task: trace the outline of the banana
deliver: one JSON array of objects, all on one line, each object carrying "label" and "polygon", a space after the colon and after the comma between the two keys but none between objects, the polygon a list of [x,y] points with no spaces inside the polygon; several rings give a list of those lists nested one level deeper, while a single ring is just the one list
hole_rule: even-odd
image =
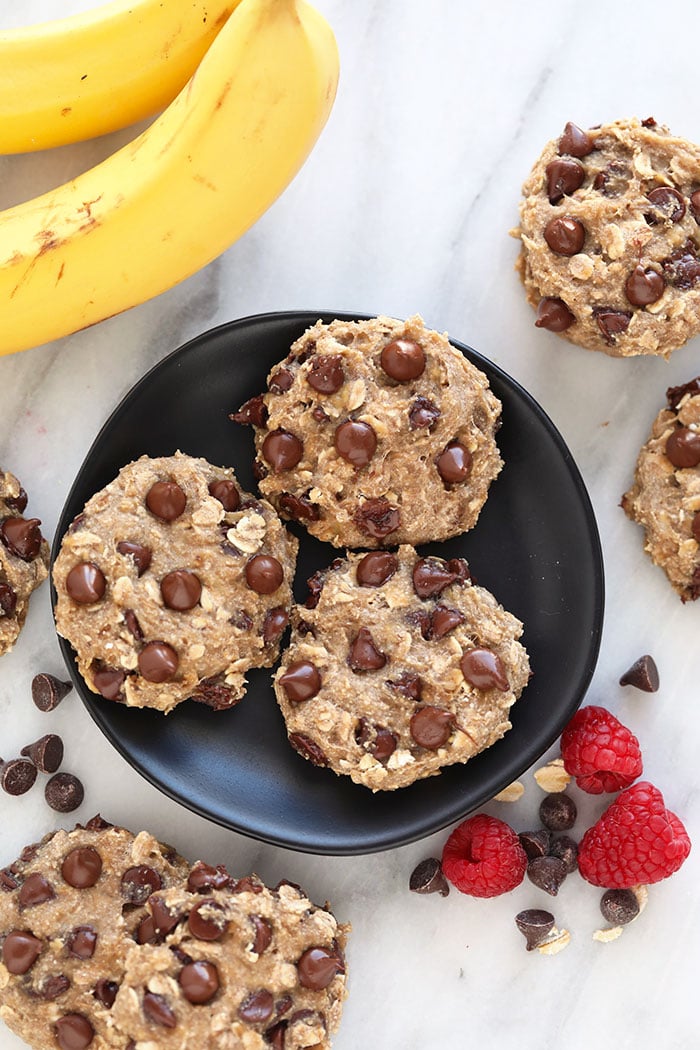
[{"label": "banana", "polygon": [[125,127],[151,115],[168,105],[187,82],[216,36],[240,0],[117,0],[82,14],[21,29],[0,31],[0,153],[29,152],[87,139]]},{"label": "banana", "polygon": [[332,109],[338,78],[338,52],[331,27],[306,0],[242,0],[215,40],[191,80],[172,103],[141,135],[93,168],[60,187],[0,213],[0,354],[18,351],[59,338],[158,295],[216,258],[258,219],[296,174],[311,150]]}]

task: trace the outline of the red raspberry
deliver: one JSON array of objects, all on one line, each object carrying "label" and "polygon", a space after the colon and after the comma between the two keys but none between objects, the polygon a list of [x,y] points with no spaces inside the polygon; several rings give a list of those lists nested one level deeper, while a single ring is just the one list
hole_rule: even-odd
[{"label": "red raspberry", "polygon": [[493,897],[512,890],[522,882],[527,866],[527,857],[518,837],[511,827],[499,819],[482,814],[478,814],[462,823],[452,832],[444,846],[442,857],[443,872],[450,882],[461,892],[483,898]]},{"label": "red raspberry", "polygon": [[595,825],[586,832],[579,845],[578,859],[580,874],[589,882],[600,887],[620,889],[640,884],[651,884],[662,880],[678,870],[690,852],[691,844],[685,828],[677,816],[666,809],[661,791],[648,782],[641,781],[623,792],[608,808]]},{"label": "red raspberry", "polygon": [[566,771],[575,778],[579,788],[591,794],[619,791],[631,785],[642,773],[643,768],[640,747],[636,736],[605,708],[589,705],[579,710],[569,722],[561,737],[561,753]]}]

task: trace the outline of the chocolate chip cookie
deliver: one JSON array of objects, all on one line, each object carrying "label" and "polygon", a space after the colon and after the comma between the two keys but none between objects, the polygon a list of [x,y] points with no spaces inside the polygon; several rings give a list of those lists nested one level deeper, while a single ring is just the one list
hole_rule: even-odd
[{"label": "chocolate chip cookie", "polygon": [[560,137],[548,143],[523,187],[520,228],[515,232],[523,244],[517,265],[531,304],[538,310],[535,324],[583,347],[616,356],[648,354],[666,357],[700,331],[700,147],[673,135],[652,119],[615,121],[586,131],[569,122]]},{"label": "chocolate chip cookie", "polygon": [[655,563],[663,569],[672,585],[683,601],[694,600],[700,596],[700,375],[682,386],[669,388],[667,392],[668,407],[662,410],[654,421],[649,439],[641,449],[636,465],[634,483],[622,499],[622,506],[629,517],[645,528],[645,549]]},{"label": "chocolate chip cookie", "polygon": [[528,655],[519,641],[523,625],[500,605],[492,594],[471,582],[465,560],[422,557],[406,544],[395,553],[387,551],[351,554],[310,579],[307,607],[295,609],[291,642],[276,676],[275,690],[287,727],[290,744],[307,760],[330,769],[374,790],[392,790],[437,773],[451,763],[464,762],[499,740],[510,727],[508,712],[529,679]]},{"label": "chocolate chip cookie", "polygon": [[241,491],[232,470],[178,453],[172,457],[141,458],[123,468],[116,479],[89,500],[64,537],[52,574],[57,596],[55,611],[57,631],[76,649],[79,669],[90,689],[108,699],[167,712],[190,696],[218,710],[235,705],[245,693],[245,673],[252,667],[270,666],[275,661],[288,617],[298,541],[287,533],[270,504]]},{"label": "chocolate chip cookie", "polygon": [[223,1050],[299,1050],[312,1047],[326,1050],[339,1023],[345,991],[345,947],[347,928],[338,924],[328,908],[317,908],[298,887],[284,881],[271,890],[254,875],[235,879],[222,867],[199,862],[192,866],[145,831],[135,836],[124,829],[112,827],[99,817],[71,832],[60,831],[24,851],[19,860],[0,872],[0,1017],[36,1050],[81,1050],[88,1047],[120,1049],[205,1047]]},{"label": "chocolate chip cookie", "polygon": [[27,494],[16,477],[10,473],[0,470],[0,656],[11,650],[26,620],[31,593],[48,577],[49,548],[40,531],[40,519],[23,517],[28,501]]},{"label": "chocolate chip cookie", "polygon": [[486,376],[450,345],[445,335],[429,330],[417,315],[404,322],[383,316],[367,321],[317,323],[294,343],[287,358],[268,375],[268,392],[251,399],[231,418],[255,426],[259,488],[284,517],[301,522],[315,536],[336,546],[373,547],[441,540],[461,533],[475,525],[489,488],[502,466],[494,435],[499,423],[500,403],[490,390]]}]

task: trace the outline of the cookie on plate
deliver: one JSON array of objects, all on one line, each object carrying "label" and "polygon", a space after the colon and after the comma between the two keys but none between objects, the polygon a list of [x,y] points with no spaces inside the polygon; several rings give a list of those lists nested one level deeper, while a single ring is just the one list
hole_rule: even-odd
[{"label": "cookie on plate", "polygon": [[677,136],[651,118],[642,122],[635,119],[607,123],[586,131],[569,122],[560,137],[547,144],[523,187],[518,234],[522,243],[518,266],[530,302],[537,310],[536,326],[555,332],[579,346],[617,356],[648,354],[666,357],[700,331],[700,147]]},{"label": "cookie on plate", "polygon": [[635,470],[634,483],[622,499],[622,507],[630,518],[645,528],[645,549],[655,563],[663,569],[674,589],[684,602],[700,597],[700,376],[679,387],[669,388],[667,395],[668,406],[659,413],[653,424],[650,436],[640,451]]},{"label": "cookie on plate", "polygon": [[213,466],[205,461],[178,453],[172,457],[142,458],[124,467],[116,479],[91,498],[65,534],[54,568],[56,630],[76,649],[79,670],[90,689],[108,699],[167,712],[190,695],[216,709],[231,707],[245,694],[245,673],[251,668],[272,665],[277,657],[280,638],[287,626],[298,542],[286,531],[270,504],[241,491],[232,469]]},{"label": "cookie on plate", "polygon": [[275,678],[275,690],[292,747],[314,764],[326,767],[374,790],[392,790],[437,773],[447,765],[464,762],[495,743],[510,728],[509,709],[521,693],[530,676],[528,655],[519,640],[524,626],[485,589],[472,583],[465,560],[422,557],[406,544],[395,553],[384,551],[350,554],[311,578],[308,605],[294,611],[292,637]]},{"label": "cookie on plate", "polygon": [[317,323],[294,343],[287,358],[268,375],[268,393],[251,399],[231,418],[256,426],[256,468],[260,489],[284,517],[303,523],[311,534],[336,546],[368,548],[446,539],[473,527],[502,463],[495,440],[502,405],[490,390],[486,376],[450,344],[446,336],[426,328],[420,316],[401,321],[382,316],[368,321]]},{"label": "cookie on plate", "polygon": [[41,532],[39,519],[23,517],[28,501],[27,494],[15,476],[0,469],[0,655],[10,651],[18,637],[26,619],[31,593],[48,577],[49,547]]},{"label": "cookie on plate", "polygon": [[225,869],[198,862],[193,867],[145,831],[135,836],[98,818],[71,832],[59,831],[23,851],[21,859],[0,872],[0,1017],[35,1050],[168,1048],[203,1047],[222,1050],[300,1050],[311,1046],[326,1050],[340,1019],[345,989],[345,947],[347,931],[326,908],[316,907],[299,888],[286,882],[271,890],[254,875],[235,879]]}]

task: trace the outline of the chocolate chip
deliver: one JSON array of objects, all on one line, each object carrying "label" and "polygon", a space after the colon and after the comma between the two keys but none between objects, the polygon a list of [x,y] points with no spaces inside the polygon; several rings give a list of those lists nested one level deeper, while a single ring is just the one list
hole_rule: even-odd
[{"label": "chocolate chip", "polygon": [[70,988],[71,984],[70,980],[63,974],[51,975],[43,979],[37,990],[38,997],[45,1001],[53,1001],[61,996]]},{"label": "chocolate chip", "polygon": [[692,534],[697,543],[700,544],[700,510],[694,515],[691,527]]},{"label": "chocolate chip", "polygon": [[162,898],[156,895],[152,895],[148,900],[148,906],[151,912],[155,932],[161,936],[165,936],[173,930],[180,923],[181,916],[171,911]]},{"label": "chocolate chip", "polygon": [[569,158],[556,158],[547,164],[545,171],[546,189],[550,203],[557,204],[564,196],[573,194],[583,183],[586,174],[583,166],[578,160]]},{"label": "chocolate chip", "polygon": [[78,1013],[70,1013],[58,1019],[55,1023],[55,1032],[58,1045],[62,1050],[84,1050],[92,1043],[95,1033],[93,1026],[87,1018]]},{"label": "chocolate chip", "polygon": [[178,981],[186,1001],[196,1005],[207,1004],[216,994],[220,985],[218,970],[213,963],[206,961],[193,961],[183,967],[178,977]]},{"label": "chocolate chip", "polygon": [[[205,898],[193,908],[188,917],[188,927],[191,934],[199,940],[212,941],[219,940],[224,934],[228,928],[229,923],[224,914],[222,907],[213,898]],[[205,910],[207,914],[201,914]]]},{"label": "chocolate chip", "polygon": [[150,548],[138,543],[130,541],[121,541],[117,543],[117,552],[132,559],[137,571],[138,577],[141,577],[150,566],[152,558],[152,553]]},{"label": "chocolate chip", "polygon": [[17,597],[16,593],[8,582],[0,581],[0,617],[12,617],[16,610]]},{"label": "chocolate chip", "polygon": [[356,469],[360,469],[366,466],[371,460],[376,450],[377,444],[376,433],[370,424],[359,421],[348,420],[338,426],[335,431],[334,444],[336,452]]},{"label": "chocolate chip", "polygon": [[424,372],[426,363],[425,353],[420,345],[413,340],[405,339],[396,339],[383,347],[380,357],[380,364],[385,373],[391,378],[399,382],[408,382],[419,377]]},{"label": "chocolate chip", "polygon": [[357,673],[384,668],[387,662],[387,657],[375,644],[371,633],[368,629],[362,627],[351,643],[348,658],[348,663],[352,670]]},{"label": "chocolate chip", "polygon": [[101,977],[97,982],[93,990],[93,996],[107,1009],[111,1009],[116,999],[119,989],[118,983]]},{"label": "chocolate chip", "polygon": [[4,892],[12,892],[19,887],[19,882],[17,876],[12,872],[11,868],[0,869],[0,889]]},{"label": "chocolate chip", "polygon": [[72,683],[68,681],[63,681],[50,674],[42,673],[35,675],[31,684],[32,699],[35,705],[40,711],[47,712],[54,710],[72,689]]},{"label": "chocolate chip", "polygon": [[39,519],[25,519],[21,517],[9,517],[4,520],[0,526],[0,539],[8,550],[23,561],[30,562],[37,557],[41,549],[43,538],[39,528],[41,523]]},{"label": "chocolate chip", "polygon": [[281,563],[274,557],[267,555],[256,555],[248,560],[245,569],[246,584],[254,591],[259,594],[272,594],[282,585],[284,578],[284,573]]},{"label": "chocolate chip", "polygon": [[37,770],[33,763],[25,759],[18,758],[4,762],[0,761],[0,784],[5,792],[13,796],[19,796],[30,790],[36,780]]},{"label": "chocolate chip", "polygon": [[545,829],[540,829],[533,831],[523,832],[518,835],[519,840],[529,860],[544,856],[549,853],[551,838],[550,832]]},{"label": "chocolate chip", "polygon": [[381,763],[385,763],[394,752],[398,744],[398,739],[389,729],[383,726],[372,724],[368,719],[361,717],[356,727],[354,735],[356,743]]},{"label": "chocolate chip", "polygon": [[441,413],[437,405],[432,401],[422,396],[418,396],[413,402],[409,411],[409,425],[410,429],[428,429],[432,428],[440,417]]},{"label": "chocolate chip", "polygon": [[564,792],[555,792],[545,796],[539,807],[539,817],[545,827],[551,831],[565,831],[573,827],[577,816],[577,808],[573,799]]},{"label": "chocolate chip", "polygon": [[673,430],[665,443],[665,454],[673,466],[679,469],[691,468],[697,466],[700,462],[700,432],[684,427]]},{"label": "chocolate chip", "polygon": [[263,623],[262,634],[263,641],[266,646],[274,644],[278,642],[289,622],[289,616],[287,610],[281,606],[267,610]]},{"label": "chocolate chip", "polygon": [[545,227],[543,233],[546,243],[554,253],[565,256],[571,256],[580,252],[583,246],[585,238],[585,228],[581,222],[570,216],[557,216],[550,220]]},{"label": "chocolate chip", "polygon": [[685,216],[686,208],[684,197],[676,190],[670,187],[662,186],[654,189],[647,194],[647,198],[654,206],[653,210],[645,214],[646,221],[651,225],[666,222],[677,223]]},{"label": "chocolate chip", "polygon": [[320,517],[321,511],[319,506],[309,500],[308,496],[304,495],[297,495],[287,492],[282,492],[278,498],[278,504],[279,510],[293,520],[302,521],[317,521]]},{"label": "chocolate chip", "polygon": [[419,863],[411,874],[409,881],[409,891],[421,894],[429,894],[437,892],[444,897],[449,894],[449,886],[443,873],[440,861],[435,858],[427,858]]},{"label": "chocolate chip", "polygon": [[102,872],[102,860],[97,850],[90,846],[76,847],[67,854],[61,865],[61,873],[64,880],[74,888],[83,889],[94,886],[99,879]]},{"label": "chocolate chip", "polygon": [[60,766],[63,759],[64,749],[63,743],[60,737],[54,734],[47,734],[32,744],[28,745],[21,750],[21,754],[29,759],[41,773],[54,773]]},{"label": "chocolate chip", "polygon": [[410,721],[410,734],[417,745],[429,750],[436,750],[444,746],[453,731],[453,716],[451,712],[431,705],[426,705],[421,707],[415,712]]},{"label": "chocolate chip", "polygon": [[474,581],[474,579],[470,571],[467,560],[463,558],[450,558],[447,562],[447,569],[456,576],[456,582]]},{"label": "chocolate chip", "polygon": [[433,639],[440,639],[466,620],[466,616],[458,610],[438,603],[433,611],[430,620],[430,637]]},{"label": "chocolate chip", "polygon": [[414,591],[419,598],[426,599],[440,594],[445,588],[458,579],[457,574],[449,569],[447,563],[443,560],[435,557],[419,558],[415,564],[412,575]]},{"label": "chocolate chip", "polygon": [[398,560],[395,554],[384,551],[376,551],[366,555],[358,562],[356,570],[356,579],[359,586],[364,587],[379,587],[388,581],[396,572],[398,568]]},{"label": "chocolate chip", "polygon": [[328,987],[336,976],[345,972],[344,963],[338,951],[320,946],[307,948],[296,963],[297,967],[299,982],[303,987],[315,991],[319,991]]},{"label": "chocolate chip", "polygon": [[188,570],[179,569],[168,573],[161,581],[160,588],[164,604],[167,608],[177,611],[187,611],[195,607],[200,601],[202,589],[201,582],[196,574]]},{"label": "chocolate chip", "polygon": [[140,673],[147,681],[159,684],[171,680],[176,673],[179,665],[179,656],[172,646],[162,641],[153,641],[144,646],[138,656],[138,664]]},{"label": "chocolate chip", "polygon": [[292,662],[278,679],[279,684],[284,690],[289,701],[296,703],[304,702],[317,695],[321,688],[322,682],[321,676],[315,665],[308,661],[301,660]]},{"label": "chocolate chip", "polygon": [[235,482],[230,479],[216,479],[208,484],[208,491],[212,497],[221,503],[226,512],[234,512],[239,508],[240,502],[240,494]]},{"label": "chocolate chip", "polygon": [[43,942],[27,931],[12,930],[6,937],[2,947],[2,961],[11,975],[22,975],[28,972],[37,960],[43,948]]},{"label": "chocolate chip", "polygon": [[614,345],[616,336],[622,334],[627,330],[632,316],[631,312],[618,310],[608,307],[595,307],[592,312],[600,331],[608,344]]},{"label": "chocolate chip", "polygon": [[600,907],[603,917],[614,926],[626,925],[638,916],[640,911],[640,905],[632,889],[609,889],[601,896]]},{"label": "chocolate chip", "polygon": [[465,679],[468,683],[476,688],[486,690],[495,688],[503,692],[509,691],[510,686],[505,668],[499,656],[489,649],[477,647],[467,651],[463,655],[460,662],[460,666]]},{"label": "chocolate chip", "polygon": [[294,374],[288,369],[284,368],[280,368],[268,379],[268,388],[272,393],[279,394],[285,393],[292,387],[294,380]]},{"label": "chocolate chip", "polygon": [[253,915],[249,916],[254,929],[254,938],[250,949],[257,955],[261,955],[271,945],[273,933],[271,924],[267,919],[259,915]]},{"label": "chocolate chip", "polygon": [[36,872],[29,875],[24,881],[19,892],[18,897],[19,905],[21,909],[34,907],[46,902],[55,898],[55,893],[52,884],[40,873]]},{"label": "chocolate chip", "polygon": [[383,497],[365,500],[356,507],[353,517],[356,524],[361,531],[376,539],[382,539],[399,529],[401,522],[399,509]]},{"label": "chocolate chip", "polygon": [[266,989],[259,989],[248,994],[241,1003],[238,1009],[238,1015],[240,1019],[249,1024],[254,1025],[265,1023],[272,1015],[274,1007],[274,998],[271,992]]},{"label": "chocolate chip", "polygon": [[674,387],[667,388],[666,395],[668,401],[669,407],[675,411],[678,408],[681,401],[686,395],[693,397],[700,394],[700,375],[691,380],[687,383]]},{"label": "chocolate chip", "polygon": [[138,905],[143,905],[151,894],[162,887],[162,878],[155,869],[147,865],[139,865],[128,868],[123,874],[121,880],[121,893],[127,903]]},{"label": "chocolate chip", "polygon": [[103,831],[115,826],[106,820],[98,813],[98,814],[88,820],[85,825],[85,829],[91,831]]},{"label": "chocolate chip", "polygon": [[308,735],[301,733],[293,733],[288,736],[289,744],[294,750],[312,764],[319,767],[326,767],[328,764],[328,758],[320,746],[312,739]]},{"label": "chocolate chip", "polygon": [[257,427],[264,428],[267,422],[268,416],[268,411],[264,402],[264,395],[260,394],[251,398],[245,402],[237,412],[229,415],[230,420],[243,425],[252,425]]},{"label": "chocolate chip", "polygon": [[275,473],[283,472],[294,468],[302,459],[304,450],[302,441],[296,435],[283,429],[278,429],[267,434],[262,445],[262,455]]},{"label": "chocolate chip", "polygon": [[618,683],[622,686],[630,685],[645,692],[657,692],[660,682],[658,669],[652,656],[646,654],[637,659],[620,678]]},{"label": "chocolate chip", "polygon": [[417,674],[407,671],[401,673],[398,677],[392,680],[387,680],[386,684],[390,687],[409,699],[416,701],[421,700],[422,688],[422,683],[421,679]]},{"label": "chocolate chip", "polygon": [[330,417],[320,405],[316,405],[312,410],[312,415],[313,419],[320,423],[324,423],[329,421]]},{"label": "chocolate chip", "polygon": [[697,250],[693,241],[689,238],[685,243],[662,262],[663,271],[667,281],[682,290],[688,290],[694,287],[700,279],[700,261],[697,257]]},{"label": "chocolate chip", "polygon": [[596,175],[592,187],[610,199],[624,194],[631,177],[631,172],[627,165],[619,161],[612,161]]},{"label": "chocolate chip", "polygon": [[175,1028],[177,1024],[177,1018],[164,996],[147,991],[143,997],[143,1011],[147,1018],[157,1025],[170,1029]]},{"label": "chocolate chip", "polygon": [[20,484],[18,495],[13,497],[11,496],[5,496],[4,501],[7,506],[14,510],[19,514],[23,514],[28,502],[28,497],[24,488]]},{"label": "chocolate chip", "polygon": [[546,910],[536,909],[527,909],[518,913],[515,918],[517,927],[526,939],[526,950],[532,951],[545,941],[554,926],[554,916]]},{"label": "chocolate chip", "polygon": [[532,883],[552,896],[556,896],[567,874],[567,865],[559,858],[551,856],[546,856],[530,860],[527,867],[527,875]]},{"label": "chocolate chip", "polygon": [[53,775],[46,784],[44,793],[47,804],[56,811],[64,813],[71,812],[76,809],[82,804],[84,796],[84,789],[80,780],[71,773],[61,772]]},{"label": "chocolate chip", "polygon": [[98,936],[96,930],[91,926],[87,925],[83,925],[75,928],[68,937],[66,943],[67,950],[72,955],[83,960],[92,958],[96,947]]},{"label": "chocolate chip", "polygon": [[140,645],[144,640],[144,635],[137,617],[133,609],[125,609],[123,612],[124,621],[125,625],[133,637]]},{"label": "chocolate chip", "polygon": [[563,835],[554,838],[551,844],[549,852],[550,855],[559,859],[565,864],[567,873],[570,874],[576,871],[578,866],[578,843],[568,835]]},{"label": "chocolate chip", "polygon": [[472,454],[465,446],[458,441],[454,441],[448,444],[436,460],[437,470],[445,484],[457,484],[466,480],[470,476],[472,465]]},{"label": "chocolate chip", "polygon": [[535,326],[554,332],[566,331],[576,320],[574,315],[560,298],[553,297],[543,297],[538,304]]},{"label": "chocolate chip", "polygon": [[700,190],[695,190],[690,197],[690,203],[691,211],[696,222],[700,222]]},{"label": "chocolate chip", "polygon": [[126,674],[123,670],[97,665],[91,672],[93,684],[98,693],[108,700],[117,700],[121,698],[122,694],[122,687],[126,678]]},{"label": "chocolate chip", "polygon": [[638,265],[629,275],[625,284],[625,294],[630,303],[636,306],[645,306],[655,302],[662,296],[665,288],[664,278],[655,270]]},{"label": "chocolate chip", "polygon": [[558,147],[560,154],[568,154],[574,157],[581,158],[586,156],[592,152],[595,148],[588,133],[573,123],[568,121],[559,140]]},{"label": "chocolate chip", "polygon": [[66,576],[65,586],[69,597],[79,604],[92,604],[100,600],[104,595],[106,588],[106,579],[100,568],[92,562],[82,562],[74,566]]},{"label": "chocolate chip", "polygon": [[343,384],[345,378],[341,355],[316,355],[306,376],[306,380],[311,387],[320,393],[329,394],[337,392]]},{"label": "chocolate chip", "polygon": [[265,1040],[271,1046],[272,1050],[285,1050],[286,1034],[288,1023],[287,1021],[281,1021],[266,1030],[264,1034]]},{"label": "chocolate chip", "polygon": [[166,522],[172,522],[183,514],[187,500],[184,490],[175,482],[160,481],[153,484],[146,495],[146,506],[153,515]]}]

